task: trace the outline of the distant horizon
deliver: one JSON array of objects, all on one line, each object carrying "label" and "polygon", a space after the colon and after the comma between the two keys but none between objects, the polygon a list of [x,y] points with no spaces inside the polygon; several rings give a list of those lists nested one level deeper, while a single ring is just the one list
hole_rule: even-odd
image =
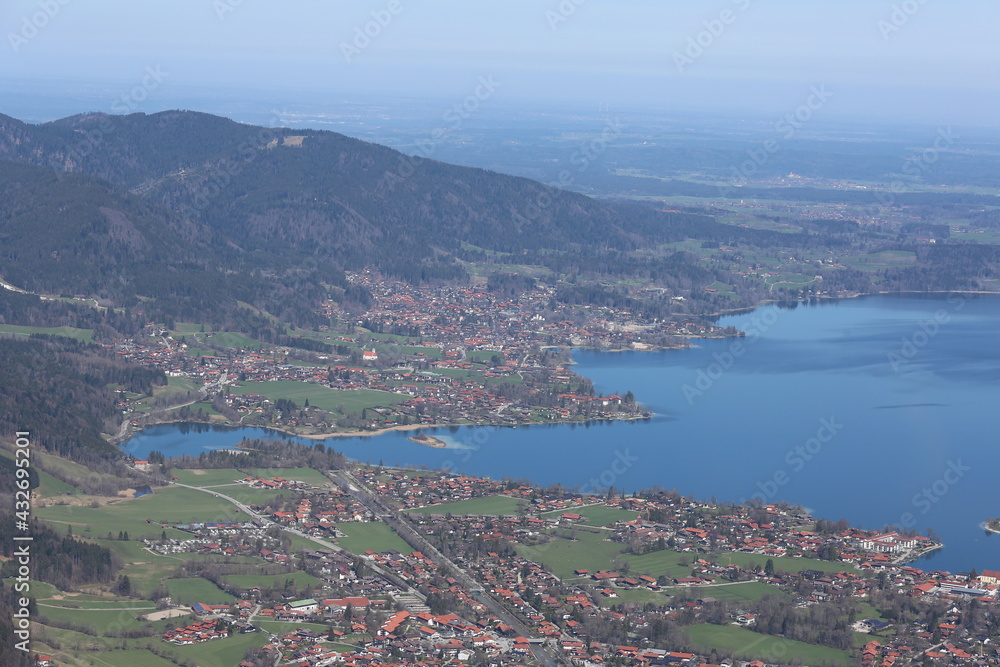
[{"label": "distant horizon", "polygon": [[260,96],[294,106],[301,97],[363,97],[459,100],[472,93],[483,76],[501,83],[489,104],[536,108],[567,105],[584,109],[605,106],[632,111],[704,113],[750,117],[784,115],[801,105],[813,87],[825,87],[834,93],[815,120],[944,125],[994,126],[1000,94],[994,26],[1000,22],[1000,5],[979,0],[949,2],[869,0],[721,0],[717,2],[636,0],[615,4],[593,0],[485,0],[481,2],[382,0],[337,3],[303,0],[293,8],[231,0],[197,3],[146,2],[139,8],[122,0],[106,0],[99,12],[81,3],[12,0],[0,8],[5,45],[0,46],[0,65],[8,76],[0,85],[5,98],[18,94],[16,81],[130,88],[142,84],[150,67],[168,74],[148,92],[146,111],[167,107],[183,91],[257,90]]},{"label": "distant horizon", "polygon": [[[0,90],[6,91],[0,113],[32,124],[43,124],[86,113],[106,113],[110,115],[137,113],[153,114],[178,110],[206,113],[254,124],[266,124],[252,119],[279,113],[290,115],[326,115],[333,119],[345,119],[360,106],[379,106],[381,115],[356,120],[374,126],[387,122],[422,119],[432,126],[456,101],[443,93],[426,95],[285,89],[281,90],[246,87],[221,87],[189,85],[152,90],[141,100],[135,98],[128,81],[111,79],[88,81],[56,77],[42,80],[0,76]],[[715,121],[757,124],[777,123],[785,116],[763,109],[673,107],[634,105],[588,104],[581,101],[546,101],[506,98],[491,99],[471,116],[470,125],[482,127],[504,119],[525,122],[528,118],[537,119],[531,126],[549,127],[544,118],[570,115],[595,118],[621,114],[708,125]],[[808,130],[925,129],[944,125],[928,119],[914,119],[905,122],[885,116],[824,113],[809,121]],[[947,123],[955,126],[982,130],[988,135],[1000,130],[1000,121],[990,122]],[[334,126],[328,127],[301,123],[287,126],[340,131]],[[73,84],[67,95],[66,83]]]}]

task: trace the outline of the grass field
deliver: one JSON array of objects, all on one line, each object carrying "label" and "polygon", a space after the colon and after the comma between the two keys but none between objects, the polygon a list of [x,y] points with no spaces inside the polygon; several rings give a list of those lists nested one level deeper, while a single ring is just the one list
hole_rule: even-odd
[{"label": "grass field", "polygon": [[138,620],[138,616],[155,611],[155,606],[147,602],[148,607],[142,607],[136,606],[121,610],[86,610],[39,606],[38,611],[40,616],[46,617],[52,621],[71,624],[86,629],[90,633],[97,635],[123,630],[136,630],[149,626],[160,632],[169,627],[175,627],[176,619],[172,619],[151,623]]},{"label": "grass field", "polygon": [[853,258],[844,261],[845,264],[862,269],[879,269],[894,268],[914,265],[917,259],[915,252],[909,251],[888,250],[880,252]]},{"label": "grass field", "polygon": [[[235,484],[247,477],[259,477],[268,479],[279,478],[304,482],[317,486],[323,486],[331,482],[321,473],[309,468],[240,469],[233,469],[176,469],[172,471],[179,483],[202,488]],[[240,485],[217,489],[219,492],[235,497],[234,492],[242,488],[250,490],[247,486]],[[268,493],[275,493],[262,490]]]},{"label": "grass field", "polygon": [[268,637],[265,633],[257,632],[243,635],[238,634],[226,639],[217,640],[186,646],[171,646],[171,650],[178,655],[201,667],[233,667],[239,664],[243,656],[249,648],[261,646],[267,642]]},{"label": "grass field", "polygon": [[33,334],[42,334],[60,336],[71,338],[84,342],[92,342],[93,330],[76,328],[67,326],[57,327],[36,327],[2,324],[0,327],[0,334],[10,334],[27,337]]},{"label": "grass field", "polygon": [[442,514],[488,516],[495,516],[516,515],[519,507],[523,502],[516,499],[504,496],[491,496],[455,502],[444,503],[408,511],[417,514]]},{"label": "grass field", "polygon": [[745,582],[737,584],[692,588],[671,588],[667,590],[677,595],[686,590],[691,596],[699,598],[711,597],[721,601],[730,601],[738,603],[753,601],[757,601],[767,596],[790,597],[787,593],[776,587],[759,582]]},{"label": "grass field", "polygon": [[690,626],[685,628],[695,645],[704,651],[715,649],[726,651],[732,651],[739,657],[747,659],[759,659],[766,663],[786,664],[796,660],[808,665],[841,665],[846,667],[852,664],[851,655],[845,651],[767,636],[734,626],[705,625]]},{"label": "grass field", "polygon": [[287,534],[290,539],[290,546],[291,550],[296,551],[303,549],[312,550],[329,548],[328,546],[315,541],[309,538],[294,534]]},{"label": "grass field", "polygon": [[73,495],[79,493],[77,489],[68,483],[64,482],[41,470],[36,470],[39,477],[39,486],[35,492],[37,493],[40,498],[49,498],[59,496]]},{"label": "grass field", "polygon": [[[845,563],[826,561],[816,559],[784,557],[785,558],[770,558],[773,562],[776,571],[782,570],[791,573],[795,573],[807,570],[814,570],[831,573],[836,573],[845,571],[855,573],[860,572],[854,567]],[[717,563],[737,565],[741,567],[765,566],[769,557],[755,554],[735,553],[725,553],[716,557]]]},{"label": "grass field", "polygon": [[258,477],[269,478],[280,478],[288,480],[301,481],[315,486],[322,487],[330,484],[330,480],[319,471],[309,468],[276,468],[272,469],[248,469],[247,472]]},{"label": "grass field", "polygon": [[815,277],[803,274],[793,273],[782,273],[777,276],[769,276],[765,279],[765,283],[772,289],[776,288],[799,290],[816,283]]},{"label": "grass field", "polygon": [[[38,497],[45,498],[76,493],[77,489],[45,472],[36,468],[35,470],[39,477],[39,486],[34,492]],[[14,454],[6,449],[0,447],[0,455],[10,459],[14,459]]]},{"label": "grass field", "polygon": [[239,333],[229,332],[221,332],[202,338],[209,344],[232,349],[246,349],[257,350],[261,349],[264,345],[263,343]]},{"label": "grass field", "polygon": [[546,513],[544,516],[548,518],[555,518],[566,512],[579,514],[585,518],[584,525],[595,526],[607,526],[615,524],[618,521],[632,521],[638,516],[638,512],[619,509],[602,505],[596,505],[594,506],[564,511],[562,510]]},{"label": "grass field", "polygon": [[[229,502],[209,495],[201,491],[179,487],[158,489],[152,494],[99,507],[53,506],[36,509],[35,515],[58,528],[71,524],[76,535],[102,538],[109,532],[116,536],[119,531],[127,531],[133,540],[145,537],[159,538],[163,529],[160,523],[177,523],[234,520],[239,520],[245,516]],[[181,538],[188,537],[185,533],[167,527],[167,537]],[[254,490],[237,488],[239,492],[249,493]],[[146,519],[151,519],[154,523],[147,523]],[[259,497],[252,502],[260,502]]]},{"label": "grass field", "polygon": [[412,553],[413,549],[404,541],[385,523],[344,523],[337,526],[342,531],[348,536],[338,540],[340,546],[356,554],[362,554],[368,550],[380,553],[387,551],[394,550],[404,554]]},{"label": "grass field", "polygon": [[270,575],[229,575],[222,577],[226,584],[238,587],[247,590],[257,587],[264,588],[284,588],[290,581],[292,590],[299,591],[318,586],[322,583],[317,577],[302,571]]},{"label": "grass field", "polygon": [[40,471],[43,469],[62,479],[73,481],[87,479],[112,483],[121,482],[118,477],[92,471],[82,465],[61,457],[40,451],[36,448],[32,452],[33,465]]},{"label": "grass field", "polygon": [[234,601],[235,597],[221,590],[214,583],[202,578],[186,578],[184,579],[169,579],[166,583],[167,588],[174,602],[184,605],[189,605],[199,602],[210,604],[224,604]]},{"label": "grass field", "polygon": [[649,603],[653,603],[657,605],[665,605],[670,604],[671,596],[669,593],[652,591],[644,588],[638,589],[614,589],[615,594],[619,597],[612,598],[610,597],[598,596],[602,606],[607,607],[612,607],[620,604],[624,602],[644,604]]},{"label": "grass field", "polygon": [[255,625],[268,632],[279,634],[294,632],[299,629],[306,629],[321,633],[328,633],[329,627],[321,624],[313,623],[292,623],[277,621],[257,621],[255,618]]},{"label": "grass field", "polygon": [[859,605],[855,605],[858,607],[858,613],[857,615],[858,619],[873,619],[883,621],[888,621],[889,619],[885,617],[873,606],[867,603],[863,603]]},{"label": "grass field", "polygon": [[612,568],[612,561],[620,556],[624,545],[604,540],[605,535],[588,533],[580,531],[576,540],[553,538],[549,543],[537,546],[517,545],[517,551],[521,556],[545,565],[559,577],[572,577],[574,569],[586,569],[592,572]]},{"label": "grass field", "polygon": [[336,390],[310,383],[286,380],[274,382],[244,382],[241,387],[233,389],[233,393],[241,395],[253,393],[262,395],[273,401],[282,398],[288,399],[303,407],[307,399],[310,405],[329,412],[341,411],[345,414],[359,412],[363,409],[381,406],[392,406],[410,397],[391,393],[371,390],[358,390],[354,391]]},{"label": "grass field", "polygon": [[[44,635],[57,640],[62,645],[61,649],[45,648],[36,644],[33,648],[40,654],[47,654],[53,657],[58,665],[70,667],[176,667],[177,663],[159,656],[144,648],[119,649],[122,640],[101,639],[55,628],[45,628]],[[139,640],[126,640],[126,645],[154,644],[160,640],[150,638],[146,638]],[[70,650],[74,646],[80,646],[82,650]]]},{"label": "grass field", "polygon": [[245,472],[234,469],[174,469],[170,472],[176,477],[179,483],[200,487],[225,485],[231,484],[248,476]]},{"label": "grass field", "polygon": [[176,667],[176,663],[160,657],[148,650],[142,649],[131,649],[129,650],[109,650],[88,656],[95,667]]},{"label": "grass field", "polygon": [[[690,576],[692,567],[690,563],[692,555],[669,550],[662,550],[638,556],[630,555],[622,555],[622,559],[628,562],[633,572],[647,575],[656,578],[664,575],[673,578]],[[681,565],[681,559],[686,559],[688,565]]]}]

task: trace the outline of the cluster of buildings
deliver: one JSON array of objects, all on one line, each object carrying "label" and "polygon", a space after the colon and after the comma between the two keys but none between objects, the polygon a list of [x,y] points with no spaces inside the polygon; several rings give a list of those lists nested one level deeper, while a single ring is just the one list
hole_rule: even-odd
[{"label": "cluster of buildings", "polygon": [[[523,625],[519,630],[497,616],[478,591],[429,553],[388,551],[353,555],[330,549],[281,554],[265,547],[254,555],[274,564],[282,554],[289,568],[305,569],[321,579],[309,598],[265,600],[258,589],[231,606],[198,605],[199,622],[163,637],[172,642],[208,641],[219,619],[246,627],[263,620],[288,622],[288,631],[272,633],[265,649],[284,665],[459,665],[481,660],[498,666],[528,664],[541,646],[582,667],[609,664],[715,666],[708,656],[684,651],[689,647],[678,636],[662,635],[664,624],[720,623],[755,629],[760,615],[752,601],[739,605],[723,602],[713,595],[719,582],[759,582],[787,596],[798,609],[827,604],[866,603],[890,590],[916,604],[945,605],[948,611],[933,624],[869,618],[858,620],[854,631],[871,637],[857,653],[861,667],[884,667],[926,659],[949,664],[999,663],[1000,657],[969,617],[969,603],[997,608],[1000,571],[960,574],[921,571],[904,560],[928,547],[928,539],[897,533],[874,533],[822,522],[790,506],[719,507],[668,492],[631,497],[593,497],[440,472],[361,468],[355,478],[387,504],[401,510],[442,505],[441,513],[408,513],[411,523],[437,544],[449,544],[450,560]],[[577,569],[571,577],[561,577],[525,555],[518,545],[540,545],[557,535],[583,529],[601,531],[607,540],[623,545],[626,557],[666,549],[686,555],[690,574],[658,577],[626,569]],[[337,522],[376,520],[359,502],[335,489],[301,490],[270,517],[305,532],[318,530],[335,540]],[[519,511],[505,516],[461,516],[448,511],[448,503],[502,495],[518,500]],[[820,558],[841,566],[788,572],[781,565],[762,567],[764,559]],[[586,526],[587,510],[594,507],[634,515],[600,527]],[[251,535],[255,525],[225,526],[224,540],[199,543],[198,549],[216,549],[239,540],[239,530]],[[755,663],[715,656],[721,666],[750,667]],[[654,604],[634,602],[638,590],[659,600]],[[629,627],[626,643],[612,630]],[[329,631],[320,633],[307,624],[323,624]],[[373,571],[392,572],[391,580]]]},{"label": "cluster of buildings", "polygon": [[[164,633],[161,637],[164,641],[179,645],[188,645],[226,638],[230,636],[228,631],[219,627],[218,623],[213,620],[195,622],[185,627],[178,627]],[[196,604],[200,610],[204,605]]]},{"label": "cluster of buildings", "polygon": [[[651,347],[682,346],[684,337],[720,335],[722,330],[706,323],[651,317],[629,308],[591,305],[577,306],[560,302],[556,289],[548,287],[520,291],[519,295],[510,297],[476,287],[424,287],[388,280],[368,271],[348,275],[348,281],[363,286],[373,295],[374,303],[360,320],[388,333],[407,332],[442,344],[445,351],[463,349],[506,352],[511,357],[535,354],[539,346],[569,345],[608,349],[647,349]],[[324,305],[324,314],[334,319],[347,320],[350,316],[337,308],[337,304],[330,302]]]}]

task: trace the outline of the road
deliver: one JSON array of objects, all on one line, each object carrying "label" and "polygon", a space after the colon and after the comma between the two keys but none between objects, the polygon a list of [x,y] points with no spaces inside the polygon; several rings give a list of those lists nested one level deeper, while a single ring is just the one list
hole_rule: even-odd
[{"label": "road", "polygon": [[[205,384],[198,389],[197,397],[184,403],[161,409],[150,413],[149,416],[191,405],[204,400],[208,398],[209,392],[213,389],[220,389],[228,382],[228,375],[224,373],[216,380]],[[119,443],[124,441],[129,433],[131,422],[131,417],[125,419],[120,426],[118,434],[112,438],[112,443]]]},{"label": "road", "polygon": [[[258,514],[243,503],[231,497],[208,488],[197,487],[176,482],[172,482],[173,485],[204,492],[232,503],[236,508],[247,515],[252,519],[256,519],[266,525],[276,525],[283,531],[309,540],[330,550],[353,556],[354,554],[334,543],[324,539],[309,535],[295,528],[283,526],[272,521],[264,515]],[[365,559],[369,568],[401,588],[407,593],[415,596],[422,601],[426,600],[425,596],[411,588],[396,575],[377,564]]]},{"label": "road", "polygon": [[[414,549],[421,552],[450,571],[471,596],[484,605],[500,620],[514,628],[519,635],[529,639],[542,639],[539,635],[535,632],[517,616],[498,601],[470,574],[446,557],[421,534],[401,518],[397,510],[386,505],[368,488],[348,471],[328,471],[328,476],[365,507],[397,532]],[[532,644],[532,651],[539,662],[545,665],[569,664],[551,646]]]}]

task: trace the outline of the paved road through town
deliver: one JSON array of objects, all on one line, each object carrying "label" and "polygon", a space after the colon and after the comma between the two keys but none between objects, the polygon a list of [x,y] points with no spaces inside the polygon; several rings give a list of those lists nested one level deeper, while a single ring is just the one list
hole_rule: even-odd
[{"label": "paved road through town", "polygon": [[[512,612],[495,599],[475,578],[444,555],[423,536],[400,517],[397,510],[386,505],[369,489],[348,471],[341,470],[327,472],[330,478],[370,511],[396,531],[410,546],[426,555],[439,564],[444,565],[471,595],[485,606],[500,620],[514,628],[519,635],[531,640],[540,640],[539,636]],[[558,654],[558,650],[548,645],[532,643],[532,651],[539,662],[545,665],[563,665],[568,663]]]}]

